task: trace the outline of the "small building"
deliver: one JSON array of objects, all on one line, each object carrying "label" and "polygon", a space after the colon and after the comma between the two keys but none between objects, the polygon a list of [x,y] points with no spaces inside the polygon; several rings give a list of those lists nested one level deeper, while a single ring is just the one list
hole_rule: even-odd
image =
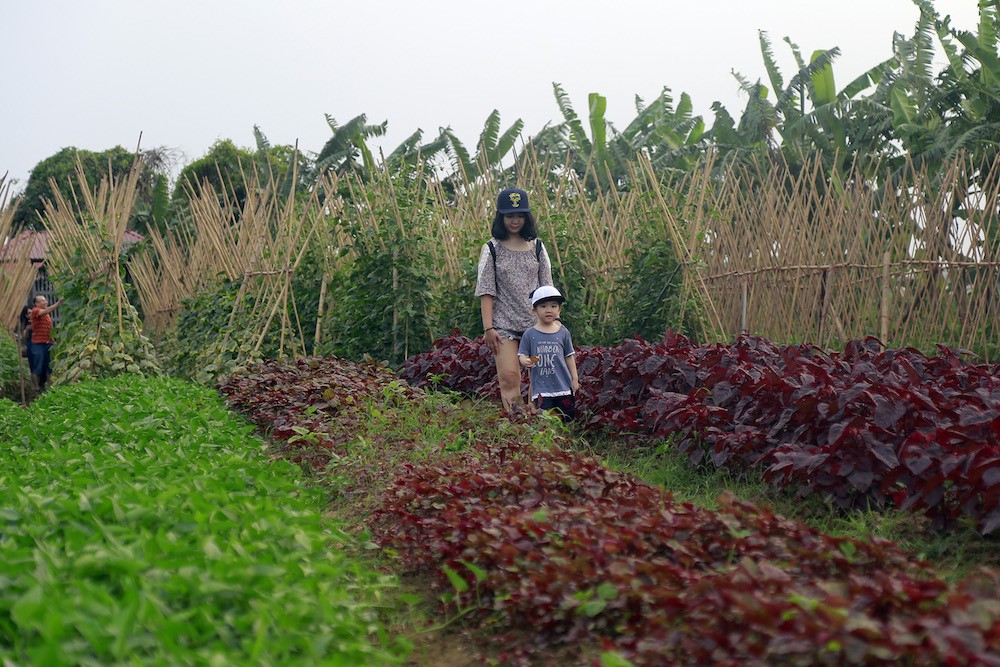
[{"label": "small building", "polygon": [[[50,303],[55,299],[53,286],[48,277],[45,265],[45,260],[48,253],[50,232],[43,230],[24,230],[11,240],[4,248],[0,249],[0,261],[3,261],[5,255],[9,252],[16,255],[16,249],[27,243],[32,244],[28,256],[33,265],[37,265],[37,271],[33,285],[29,293],[25,295],[25,305],[31,307],[35,296],[40,294],[46,296]],[[123,237],[123,249],[143,240],[144,236],[136,231],[126,230]],[[53,323],[58,323],[60,319],[58,308],[52,314]]]}]

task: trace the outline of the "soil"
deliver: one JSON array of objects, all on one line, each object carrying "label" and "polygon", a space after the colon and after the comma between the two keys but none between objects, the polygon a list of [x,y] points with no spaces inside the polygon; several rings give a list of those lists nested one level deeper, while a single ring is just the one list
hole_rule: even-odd
[{"label": "soil", "polygon": [[416,639],[414,648],[406,665],[413,667],[481,667],[484,663],[483,657],[477,652],[475,644],[463,632],[447,631],[439,631],[420,636]]}]

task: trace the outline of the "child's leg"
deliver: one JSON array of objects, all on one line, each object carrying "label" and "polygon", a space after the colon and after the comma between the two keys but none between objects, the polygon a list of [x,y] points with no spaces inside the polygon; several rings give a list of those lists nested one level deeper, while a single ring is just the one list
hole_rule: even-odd
[{"label": "child's leg", "polygon": [[557,408],[561,414],[562,421],[567,422],[575,420],[577,417],[575,406],[575,396],[571,394],[567,396],[559,397],[559,402]]},{"label": "child's leg", "polygon": [[573,395],[550,397],[538,397],[537,402],[537,406],[539,410],[552,410],[556,412],[564,423],[571,421],[576,419],[575,400]]}]

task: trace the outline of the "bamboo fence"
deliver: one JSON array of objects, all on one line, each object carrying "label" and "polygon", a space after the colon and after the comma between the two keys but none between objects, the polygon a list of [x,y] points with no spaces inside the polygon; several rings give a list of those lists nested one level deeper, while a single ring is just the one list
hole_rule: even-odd
[{"label": "bamboo fence", "polygon": [[805,341],[836,348],[850,339],[876,335],[886,346],[910,346],[931,351],[937,343],[976,351],[987,360],[997,355],[1000,336],[1000,224],[997,219],[1000,190],[996,167],[971,173],[959,159],[933,181],[927,172],[909,163],[899,187],[878,187],[858,172],[849,173],[840,186],[832,185],[817,159],[795,174],[779,163],[730,166],[718,178],[708,178],[708,164],[685,183],[686,206],[668,221],[693,280],[717,324],[719,338],[727,339],[745,331],[782,342]]},{"label": "bamboo fence", "polygon": [[[927,172],[910,164],[896,188],[879,186],[856,171],[832,180],[816,159],[797,171],[775,162],[718,166],[711,154],[701,165],[671,181],[640,157],[631,172],[628,187],[594,194],[585,190],[585,175],[562,173],[529,158],[519,161],[516,185],[526,190],[553,264],[554,280],[571,300],[603,320],[615,318],[635,244],[643,237],[670,241],[684,270],[663,279],[698,297],[707,338],[726,342],[743,331],[781,342],[806,341],[835,349],[850,339],[874,335],[888,345],[932,349],[936,343],[973,350],[988,359],[996,356],[1000,327],[997,292],[1000,287],[1000,231],[997,220],[1000,192],[1000,168],[971,173],[960,159],[933,180]],[[352,260],[356,242],[337,221],[352,219],[369,242],[384,244],[389,228],[430,256],[437,284],[472,293],[476,261],[489,233],[497,190],[511,185],[489,170],[450,194],[438,179],[396,180],[384,167],[365,179],[326,175],[306,198],[278,197],[273,182],[261,182],[255,173],[243,174],[248,199],[238,207],[232,187],[221,197],[208,183],[190,187],[191,228],[161,235],[151,231],[148,251],[134,256],[129,265],[153,339],[170,327],[184,300],[224,279],[241,284],[231,319],[247,308],[256,349],[273,323],[291,334],[287,354],[298,355],[306,335],[299,322],[291,281],[309,244],[320,244],[324,266],[314,340],[319,343],[324,312],[338,305],[324,302],[338,262]],[[394,319],[394,334],[407,351],[412,344]],[[339,193],[346,192],[352,204],[347,209]],[[579,273],[579,283],[570,281],[569,270]]]}]

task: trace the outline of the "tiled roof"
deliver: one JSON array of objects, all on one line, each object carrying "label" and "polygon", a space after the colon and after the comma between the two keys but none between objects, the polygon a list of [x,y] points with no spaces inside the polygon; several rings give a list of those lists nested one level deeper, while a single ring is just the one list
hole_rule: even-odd
[{"label": "tiled roof", "polygon": [[[45,259],[48,250],[49,236],[49,231],[25,230],[7,242],[0,250],[0,261],[9,253],[18,254],[13,250],[25,243],[31,243],[30,257],[31,261],[41,261]],[[144,236],[136,231],[126,230],[123,237],[123,245],[127,247],[143,240]]]}]

